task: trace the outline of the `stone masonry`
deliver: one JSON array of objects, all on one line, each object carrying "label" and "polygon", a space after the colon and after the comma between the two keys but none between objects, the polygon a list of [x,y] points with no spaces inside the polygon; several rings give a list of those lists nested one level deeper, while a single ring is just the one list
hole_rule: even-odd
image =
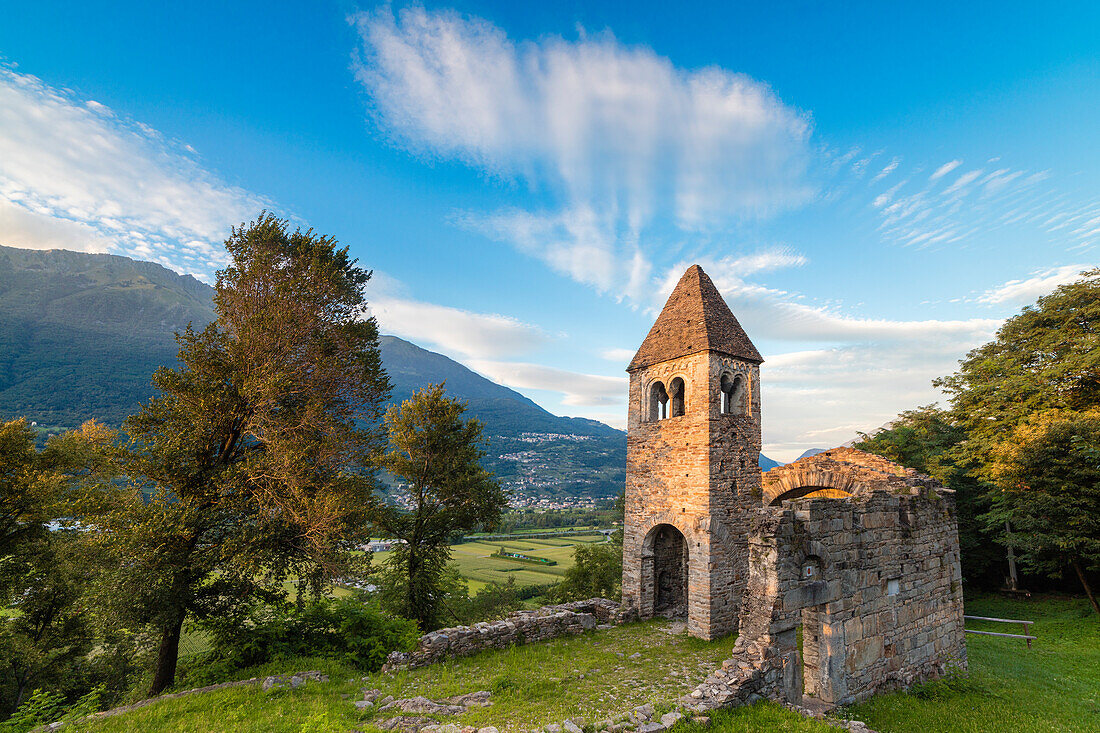
[{"label": "stone masonry", "polygon": [[635,618],[632,612],[607,599],[594,598],[585,600],[514,613],[503,620],[436,630],[420,637],[414,650],[410,653],[395,651],[389,655],[383,668],[385,672],[423,667],[451,657],[464,656],[488,649],[500,649],[531,642],[541,641],[591,630],[602,624],[616,624]]},{"label": "stone masonry", "polygon": [[684,274],[627,370],[630,376],[622,605],[642,617],[686,616],[689,633],[708,640],[739,631],[734,657],[684,700],[697,710],[740,704],[766,697],[799,705],[806,699],[832,706],[859,701],[883,689],[901,687],[966,666],[957,524],[953,494],[931,479],[882,458],[848,448],[835,449],[761,474],[757,462],[761,445],[760,356],[707,275],[696,265]]},{"label": "stone masonry", "polygon": [[[747,516],[760,502],[760,419],[759,368],[762,359],[704,271],[695,265],[684,274],[629,368],[630,379],[623,586],[623,603],[636,608],[643,619],[659,614],[686,615],[690,633],[709,640],[737,631],[738,598],[747,580]],[[733,386],[731,393],[721,398],[723,383]],[[661,404],[661,395],[668,395],[664,409]]]},{"label": "stone masonry", "polygon": [[[731,659],[686,699],[696,710],[749,703],[764,697],[798,704],[806,697],[834,707],[861,701],[880,691],[907,687],[915,682],[943,675],[951,668],[966,669],[961,579],[953,492],[940,488],[911,487],[903,493],[876,490],[849,500],[802,498],[754,511],[750,551],[750,578],[741,604],[741,631]],[[796,640],[801,626],[801,651]]]}]

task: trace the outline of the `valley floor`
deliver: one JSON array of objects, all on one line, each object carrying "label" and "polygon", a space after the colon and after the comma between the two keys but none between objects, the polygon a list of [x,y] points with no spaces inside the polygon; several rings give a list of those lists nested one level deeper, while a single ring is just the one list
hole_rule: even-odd
[{"label": "valley floor", "polygon": [[[671,702],[689,690],[729,654],[733,638],[708,643],[670,633],[670,622],[655,620],[587,635],[478,655],[396,675],[371,675],[364,679],[347,668],[320,660],[299,659],[245,673],[242,677],[322,668],[332,681],[265,693],[254,687],[236,688],[171,700],[81,727],[95,732],[148,731],[209,731],[340,732],[371,729],[386,716],[354,709],[363,688],[376,688],[398,697],[425,696],[437,698],[484,690],[491,691],[493,704],[450,719],[463,725],[496,726],[502,731],[528,730],[564,719],[582,717],[591,723],[648,702]],[[967,637],[972,670],[968,680],[929,683],[910,694],[884,695],[842,712],[883,733],[939,731],[1100,731],[1100,622],[1083,600],[1055,598],[1011,601],[989,596],[968,598],[968,614],[1033,619],[1038,640],[1029,651],[1022,641],[974,635]],[[740,731],[836,731],[818,722],[805,720],[774,705],[717,713],[709,730],[713,733]],[[696,731],[696,726],[681,724],[675,731]],[[973,623],[971,627],[1005,631]]]}]

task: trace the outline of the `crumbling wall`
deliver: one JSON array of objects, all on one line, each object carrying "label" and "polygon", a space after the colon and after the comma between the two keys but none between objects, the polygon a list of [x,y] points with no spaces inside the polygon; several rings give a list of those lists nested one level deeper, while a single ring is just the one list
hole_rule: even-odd
[{"label": "crumbling wall", "polygon": [[[732,658],[684,701],[700,709],[742,704],[760,696],[799,704],[805,691],[830,706],[854,703],[883,690],[907,687],[916,682],[939,676],[953,666],[966,669],[959,548],[953,491],[911,486],[903,494],[876,490],[857,499],[803,499],[756,511],[749,543],[749,581],[741,602],[740,633]],[[803,687],[803,660],[796,640],[799,626],[803,626],[803,648],[812,647],[807,656],[812,679]]]},{"label": "crumbling wall", "polygon": [[420,668],[452,657],[469,655],[486,649],[501,648],[581,633],[595,628],[600,624],[618,624],[633,618],[630,612],[622,609],[618,603],[606,599],[594,598],[588,600],[543,607],[535,610],[518,612],[502,620],[442,629],[422,635],[411,653],[396,651],[388,656],[383,671]]}]

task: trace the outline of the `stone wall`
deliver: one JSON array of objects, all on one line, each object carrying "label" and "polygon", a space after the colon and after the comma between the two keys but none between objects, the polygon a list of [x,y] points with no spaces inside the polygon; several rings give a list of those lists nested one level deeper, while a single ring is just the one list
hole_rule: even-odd
[{"label": "stone wall", "polygon": [[[950,667],[966,668],[959,552],[953,491],[912,486],[900,493],[877,491],[847,500],[807,498],[756,510],[749,542],[749,581],[741,602],[740,633],[732,658],[684,701],[697,709],[738,705],[762,696],[799,704],[804,692],[829,706],[855,703],[883,690],[901,688],[944,674]],[[797,627],[803,627],[803,651],[797,649]],[[804,669],[810,678],[803,684]]]},{"label": "stone wall", "polygon": [[384,672],[423,667],[452,657],[469,655],[486,649],[498,649],[530,642],[541,641],[594,629],[601,624],[618,624],[633,618],[630,611],[622,608],[617,602],[595,598],[582,601],[543,607],[536,610],[518,612],[502,620],[437,630],[421,636],[412,652],[392,652],[383,667]]}]

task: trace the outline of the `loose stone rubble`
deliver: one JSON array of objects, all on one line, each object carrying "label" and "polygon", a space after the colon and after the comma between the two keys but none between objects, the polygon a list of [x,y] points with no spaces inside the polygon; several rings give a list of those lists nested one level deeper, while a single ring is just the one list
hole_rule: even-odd
[{"label": "loose stone rubble", "polygon": [[[363,690],[363,699],[354,703],[358,709],[369,709],[377,706],[379,713],[400,713],[378,723],[378,727],[384,730],[393,730],[405,733],[416,733],[420,731],[441,731],[448,729],[443,733],[457,733],[462,730],[471,733],[479,729],[468,726],[459,726],[451,724],[441,725],[439,721],[426,715],[449,716],[462,714],[474,707],[486,707],[490,705],[490,691],[480,691],[442,699],[431,699],[421,696],[396,700],[391,696],[384,696],[380,689]],[[498,733],[494,727],[482,728],[480,733]]]},{"label": "loose stone rubble", "polygon": [[307,681],[326,682],[329,680],[329,676],[317,671],[309,671],[286,675],[270,676],[264,679],[262,686],[262,690],[266,692],[272,689],[284,688],[295,689]]},{"label": "loose stone rubble", "polygon": [[594,598],[588,600],[544,607],[534,610],[515,613],[503,620],[437,630],[422,636],[412,652],[392,652],[383,668],[384,672],[423,667],[450,657],[463,656],[487,649],[500,648],[585,632],[603,626],[619,624],[634,617],[633,612],[623,610],[618,603],[606,599]]}]

